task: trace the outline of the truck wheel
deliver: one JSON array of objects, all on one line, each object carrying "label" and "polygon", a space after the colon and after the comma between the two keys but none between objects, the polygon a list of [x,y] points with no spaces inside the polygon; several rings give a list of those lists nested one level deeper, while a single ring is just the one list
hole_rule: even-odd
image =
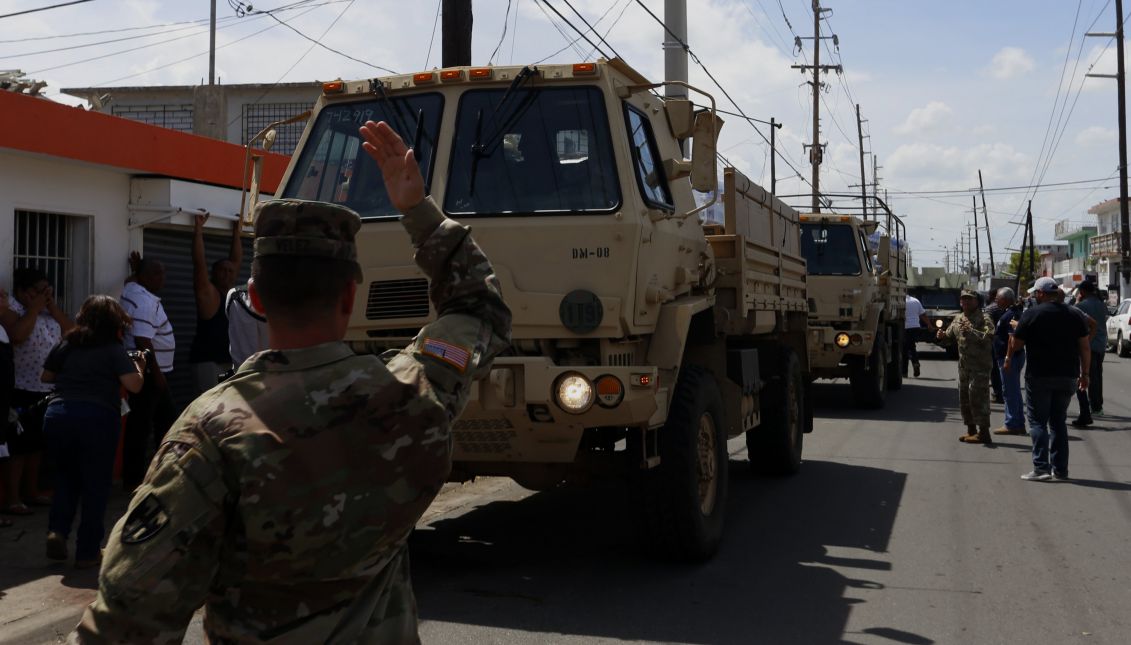
[{"label": "truck wheel", "polygon": [[764,404],[761,426],[746,432],[746,442],[749,458],[754,471],[760,474],[781,475],[795,474],[801,467],[806,405],[805,394],[806,390],[797,356],[790,350],[785,350],[781,380],[764,390],[762,400]]},{"label": "truck wheel", "polygon": [[1131,357],[1131,344],[1123,338],[1121,330],[1118,334],[1116,346],[1117,348],[1117,352],[1120,357],[1127,358]]},{"label": "truck wheel", "polygon": [[859,357],[851,364],[850,383],[857,407],[868,409],[879,409],[884,406],[886,391],[886,362],[882,360],[882,340],[878,334],[871,353],[867,358]]},{"label": "truck wheel", "polygon": [[713,375],[702,367],[687,364],[681,370],[666,422],[660,433],[660,465],[655,469],[641,472],[638,489],[641,538],[653,553],[661,558],[682,561],[701,561],[710,558],[716,551],[722,535],[728,486],[728,454],[722,399]]},{"label": "truck wheel", "polygon": [[891,359],[888,364],[887,369],[887,381],[886,386],[888,390],[893,391],[900,390],[903,383],[903,370],[904,334],[903,330],[897,330],[892,332],[891,345],[892,349],[891,354]]},{"label": "truck wheel", "polygon": [[947,359],[954,360],[958,360],[958,350],[956,346],[949,346],[945,348],[945,354]]}]

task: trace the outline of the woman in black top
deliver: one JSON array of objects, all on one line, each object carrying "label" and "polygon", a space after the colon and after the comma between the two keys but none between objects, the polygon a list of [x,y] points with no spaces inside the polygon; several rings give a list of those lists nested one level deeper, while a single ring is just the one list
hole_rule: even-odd
[{"label": "woman in black top", "polygon": [[76,540],[76,568],[96,567],[100,560],[105,516],[121,424],[120,387],[136,394],[143,386],[144,358],[132,359],[121,342],[131,320],[116,300],[107,295],[96,295],[85,299],[76,318],[76,326],[52,349],[45,362],[41,378],[45,383],[55,383],[55,397],[47,408],[44,424],[44,435],[56,459],[55,493],[50,512],[47,541],[47,558],[67,560],[67,541],[75,514],[81,503],[82,513]]}]

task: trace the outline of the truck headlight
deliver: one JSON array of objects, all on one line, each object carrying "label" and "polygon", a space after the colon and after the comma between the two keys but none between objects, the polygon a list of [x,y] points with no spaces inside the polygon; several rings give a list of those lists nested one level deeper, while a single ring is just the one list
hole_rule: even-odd
[{"label": "truck headlight", "polygon": [[847,347],[850,343],[850,338],[848,334],[841,332],[836,335],[834,339],[835,344],[839,347],[843,348]]},{"label": "truck headlight", "polygon": [[592,384],[584,375],[574,372],[563,374],[558,380],[555,387],[555,397],[558,404],[564,411],[574,414],[581,414],[590,408],[594,401],[594,389]]}]

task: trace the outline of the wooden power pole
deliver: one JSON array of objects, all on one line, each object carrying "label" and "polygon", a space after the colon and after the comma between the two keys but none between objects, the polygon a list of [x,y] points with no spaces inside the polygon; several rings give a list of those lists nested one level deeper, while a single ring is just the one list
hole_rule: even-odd
[{"label": "wooden power pole", "polygon": [[442,67],[471,66],[471,48],[473,17],[471,0],[442,0]]},{"label": "wooden power pole", "polygon": [[991,278],[996,276],[996,268],[994,262],[993,248],[992,244],[991,231],[988,219],[988,212],[986,206],[984,191],[984,185],[980,168],[978,172],[980,190],[982,201],[982,205],[983,221],[985,226],[990,265],[990,272]]},{"label": "wooden power pole", "polygon": [[835,36],[822,37],[820,29],[821,18],[825,14],[831,12],[831,9],[823,9],[820,5],[820,0],[812,0],[814,22],[813,51],[813,65],[794,65],[790,67],[801,71],[812,70],[813,76],[811,83],[813,107],[812,142],[809,146],[810,160],[812,167],[812,185],[813,193],[811,205],[812,212],[819,213],[821,208],[819,181],[820,174],[819,169],[823,159],[823,148],[820,142],[820,121],[819,117],[821,84],[820,73],[832,70],[842,72],[842,65],[820,65],[820,59],[821,39],[835,39]]}]

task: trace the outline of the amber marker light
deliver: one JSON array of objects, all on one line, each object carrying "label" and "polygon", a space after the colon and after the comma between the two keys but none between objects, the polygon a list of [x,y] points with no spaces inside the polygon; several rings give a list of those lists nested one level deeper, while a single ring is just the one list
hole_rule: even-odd
[{"label": "amber marker light", "polygon": [[580,75],[591,75],[596,73],[596,65],[593,63],[577,63],[572,66],[573,73],[575,76]]},{"label": "amber marker light", "polygon": [[452,70],[444,70],[440,72],[440,77],[441,81],[458,81],[463,79],[463,70],[457,69]]},{"label": "amber marker light", "polygon": [[340,93],[344,91],[344,82],[340,80],[336,81],[322,83],[322,90],[324,94],[329,94]]},{"label": "amber marker light", "polygon": [[414,84],[420,85],[421,84],[425,84],[434,83],[436,80],[435,73],[431,72],[415,73],[413,77]]},{"label": "amber marker light", "polygon": [[604,375],[596,378],[595,385],[597,394],[596,401],[599,406],[606,408],[613,408],[620,404],[623,400],[625,392],[623,385],[619,379],[612,375]]},{"label": "amber marker light", "polygon": [[490,80],[493,75],[492,68],[474,68],[469,71],[469,76],[470,80]]}]

